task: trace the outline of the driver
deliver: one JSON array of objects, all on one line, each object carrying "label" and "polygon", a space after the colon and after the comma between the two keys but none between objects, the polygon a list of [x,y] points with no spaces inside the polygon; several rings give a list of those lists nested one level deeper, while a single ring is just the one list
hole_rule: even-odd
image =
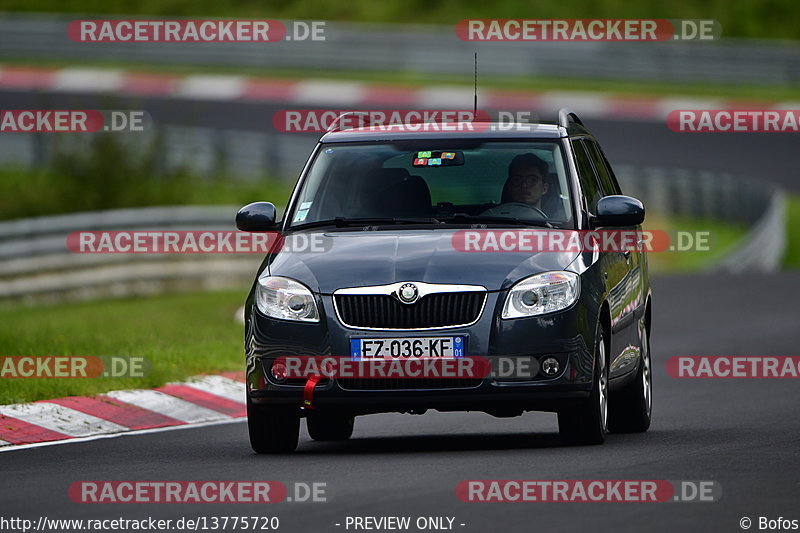
[{"label": "driver", "polygon": [[548,214],[542,210],[542,198],[548,190],[547,180],[549,167],[545,161],[532,153],[524,153],[513,158],[508,168],[508,177],[503,188],[500,204],[485,211],[481,214],[488,216],[506,216],[528,218],[532,210],[540,212],[538,216],[547,218]]},{"label": "driver", "polygon": [[547,177],[548,173],[548,163],[532,153],[516,155],[509,165],[508,170],[508,177],[505,183],[501,197],[501,204],[513,202],[529,204],[541,210],[541,199],[548,189]]}]

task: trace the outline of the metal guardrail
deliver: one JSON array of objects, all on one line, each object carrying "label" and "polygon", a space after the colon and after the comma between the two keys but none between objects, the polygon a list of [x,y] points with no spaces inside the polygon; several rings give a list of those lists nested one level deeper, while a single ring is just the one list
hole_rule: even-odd
[{"label": "metal guardrail", "polygon": [[637,167],[626,165],[615,165],[615,171],[625,193],[643,200],[649,211],[667,215],[721,221],[748,227],[747,233],[733,249],[716,263],[708,266],[707,271],[726,271],[736,273],[748,271],[772,272],[780,269],[786,244],[785,193],[769,183],[731,174],[660,167]]},{"label": "metal guardrail", "polygon": [[460,41],[456,35],[455,25],[435,25],[326,23],[325,41],[284,41],[272,43],[81,43],[67,39],[67,25],[81,16],[16,14],[0,14],[0,58],[43,58],[75,61],[98,60],[164,64],[203,65],[330,70],[391,71],[472,76],[473,51],[479,52],[479,68],[482,76],[536,76],[681,82],[694,81],[737,84],[782,85],[800,83],[800,48],[790,43],[729,39],[711,42],[660,42],[652,43],[606,42],[579,43],[559,42],[485,43]]},{"label": "metal guardrail", "polygon": [[195,254],[80,254],[69,252],[66,244],[68,234],[73,231],[106,230],[233,230],[237,206],[181,206],[115,210],[23,219],[0,223],[0,300],[28,303],[92,299],[140,294],[154,294],[170,291],[203,290],[240,287],[251,279],[263,257],[258,254],[237,254],[217,255]]},{"label": "metal guardrail", "polygon": [[785,195],[779,191],[775,191],[771,198],[770,205],[764,214],[750,229],[746,237],[733,252],[727,255],[715,268],[720,270],[738,273],[749,271],[773,272],[780,267],[786,244]]},{"label": "metal guardrail", "polygon": [[[237,205],[207,207],[162,207],[105,211],[33,218],[0,223],[0,302],[44,302],[160,293],[167,291],[241,287],[249,284],[262,258],[259,254],[206,255],[202,254],[78,254],[68,251],[65,240],[70,232],[84,230],[232,230]],[[771,271],[779,267],[786,240],[782,193],[760,183],[728,175],[659,168],[642,168],[620,165],[616,170],[625,192],[641,198],[651,211],[728,221],[747,225],[751,228],[741,245],[714,267],[736,272],[747,270]]]}]

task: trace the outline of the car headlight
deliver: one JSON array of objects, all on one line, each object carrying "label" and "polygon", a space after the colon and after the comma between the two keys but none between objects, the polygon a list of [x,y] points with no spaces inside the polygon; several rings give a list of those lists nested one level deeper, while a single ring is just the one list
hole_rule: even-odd
[{"label": "car headlight", "polygon": [[265,315],[274,318],[286,320],[309,322],[319,322],[319,315],[313,294],[306,286],[289,278],[274,276],[266,276],[258,280],[255,297],[255,301],[258,308]]},{"label": "car headlight", "polygon": [[504,319],[536,316],[561,310],[571,306],[577,299],[579,295],[579,276],[571,272],[561,271],[563,272],[547,272],[528,277],[516,283],[510,290],[505,302],[502,314]]}]

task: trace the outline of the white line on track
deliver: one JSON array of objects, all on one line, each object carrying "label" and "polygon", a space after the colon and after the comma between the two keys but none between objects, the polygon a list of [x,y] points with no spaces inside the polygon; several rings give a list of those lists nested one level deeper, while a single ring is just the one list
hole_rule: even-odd
[{"label": "white line on track", "polygon": [[247,419],[243,418],[230,419],[200,423],[139,430],[128,431],[120,433],[106,434],[60,440],[8,446],[0,448],[0,453],[50,446],[69,444],[75,444],[89,442],[102,439],[106,439],[129,436],[143,435],[170,431],[209,427],[219,425],[243,422]]},{"label": "white line on track", "polygon": [[363,101],[364,91],[364,84],[356,82],[339,81],[307,80],[295,84],[295,94],[291,101],[312,104],[343,105],[354,105]]},{"label": "white line on track", "polygon": [[57,71],[54,84],[50,89],[55,91],[76,92],[113,92],[118,91],[121,87],[123,76],[122,71],[117,70],[78,68],[66,68]]},{"label": "white line on track", "polygon": [[222,100],[229,100],[238,98],[243,94],[245,83],[245,78],[240,76],[196,75],[186,76],[180,83],[177,90],[176,96],[186,98]]}]

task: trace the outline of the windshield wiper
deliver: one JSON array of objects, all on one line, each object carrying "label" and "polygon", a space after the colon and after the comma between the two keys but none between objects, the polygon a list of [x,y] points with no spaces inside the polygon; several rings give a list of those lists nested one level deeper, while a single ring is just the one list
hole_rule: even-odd
[{"label": "windshield wiper", "polygon": [[462,213],[440,218],[441,221],[446,223],[457,222],[464,222],[477,224],[486,223],[493,223],[515,225],[524,225],[551,228],[555,227],[548,221],[531,220],[498,216],[493,216],[471,215]]},{"label": "windshield wiper", "polygon": [[367,226],[413,224],[441,224],[440,220],[433,218],[413,218],[391,217],[378,218],[366,217],[335,217],[337,218],[312,222],[304,224],[296,225],[291,226],[291,229],[303,229],[316,227],[329,226],[343,227],[363,225]]}]

